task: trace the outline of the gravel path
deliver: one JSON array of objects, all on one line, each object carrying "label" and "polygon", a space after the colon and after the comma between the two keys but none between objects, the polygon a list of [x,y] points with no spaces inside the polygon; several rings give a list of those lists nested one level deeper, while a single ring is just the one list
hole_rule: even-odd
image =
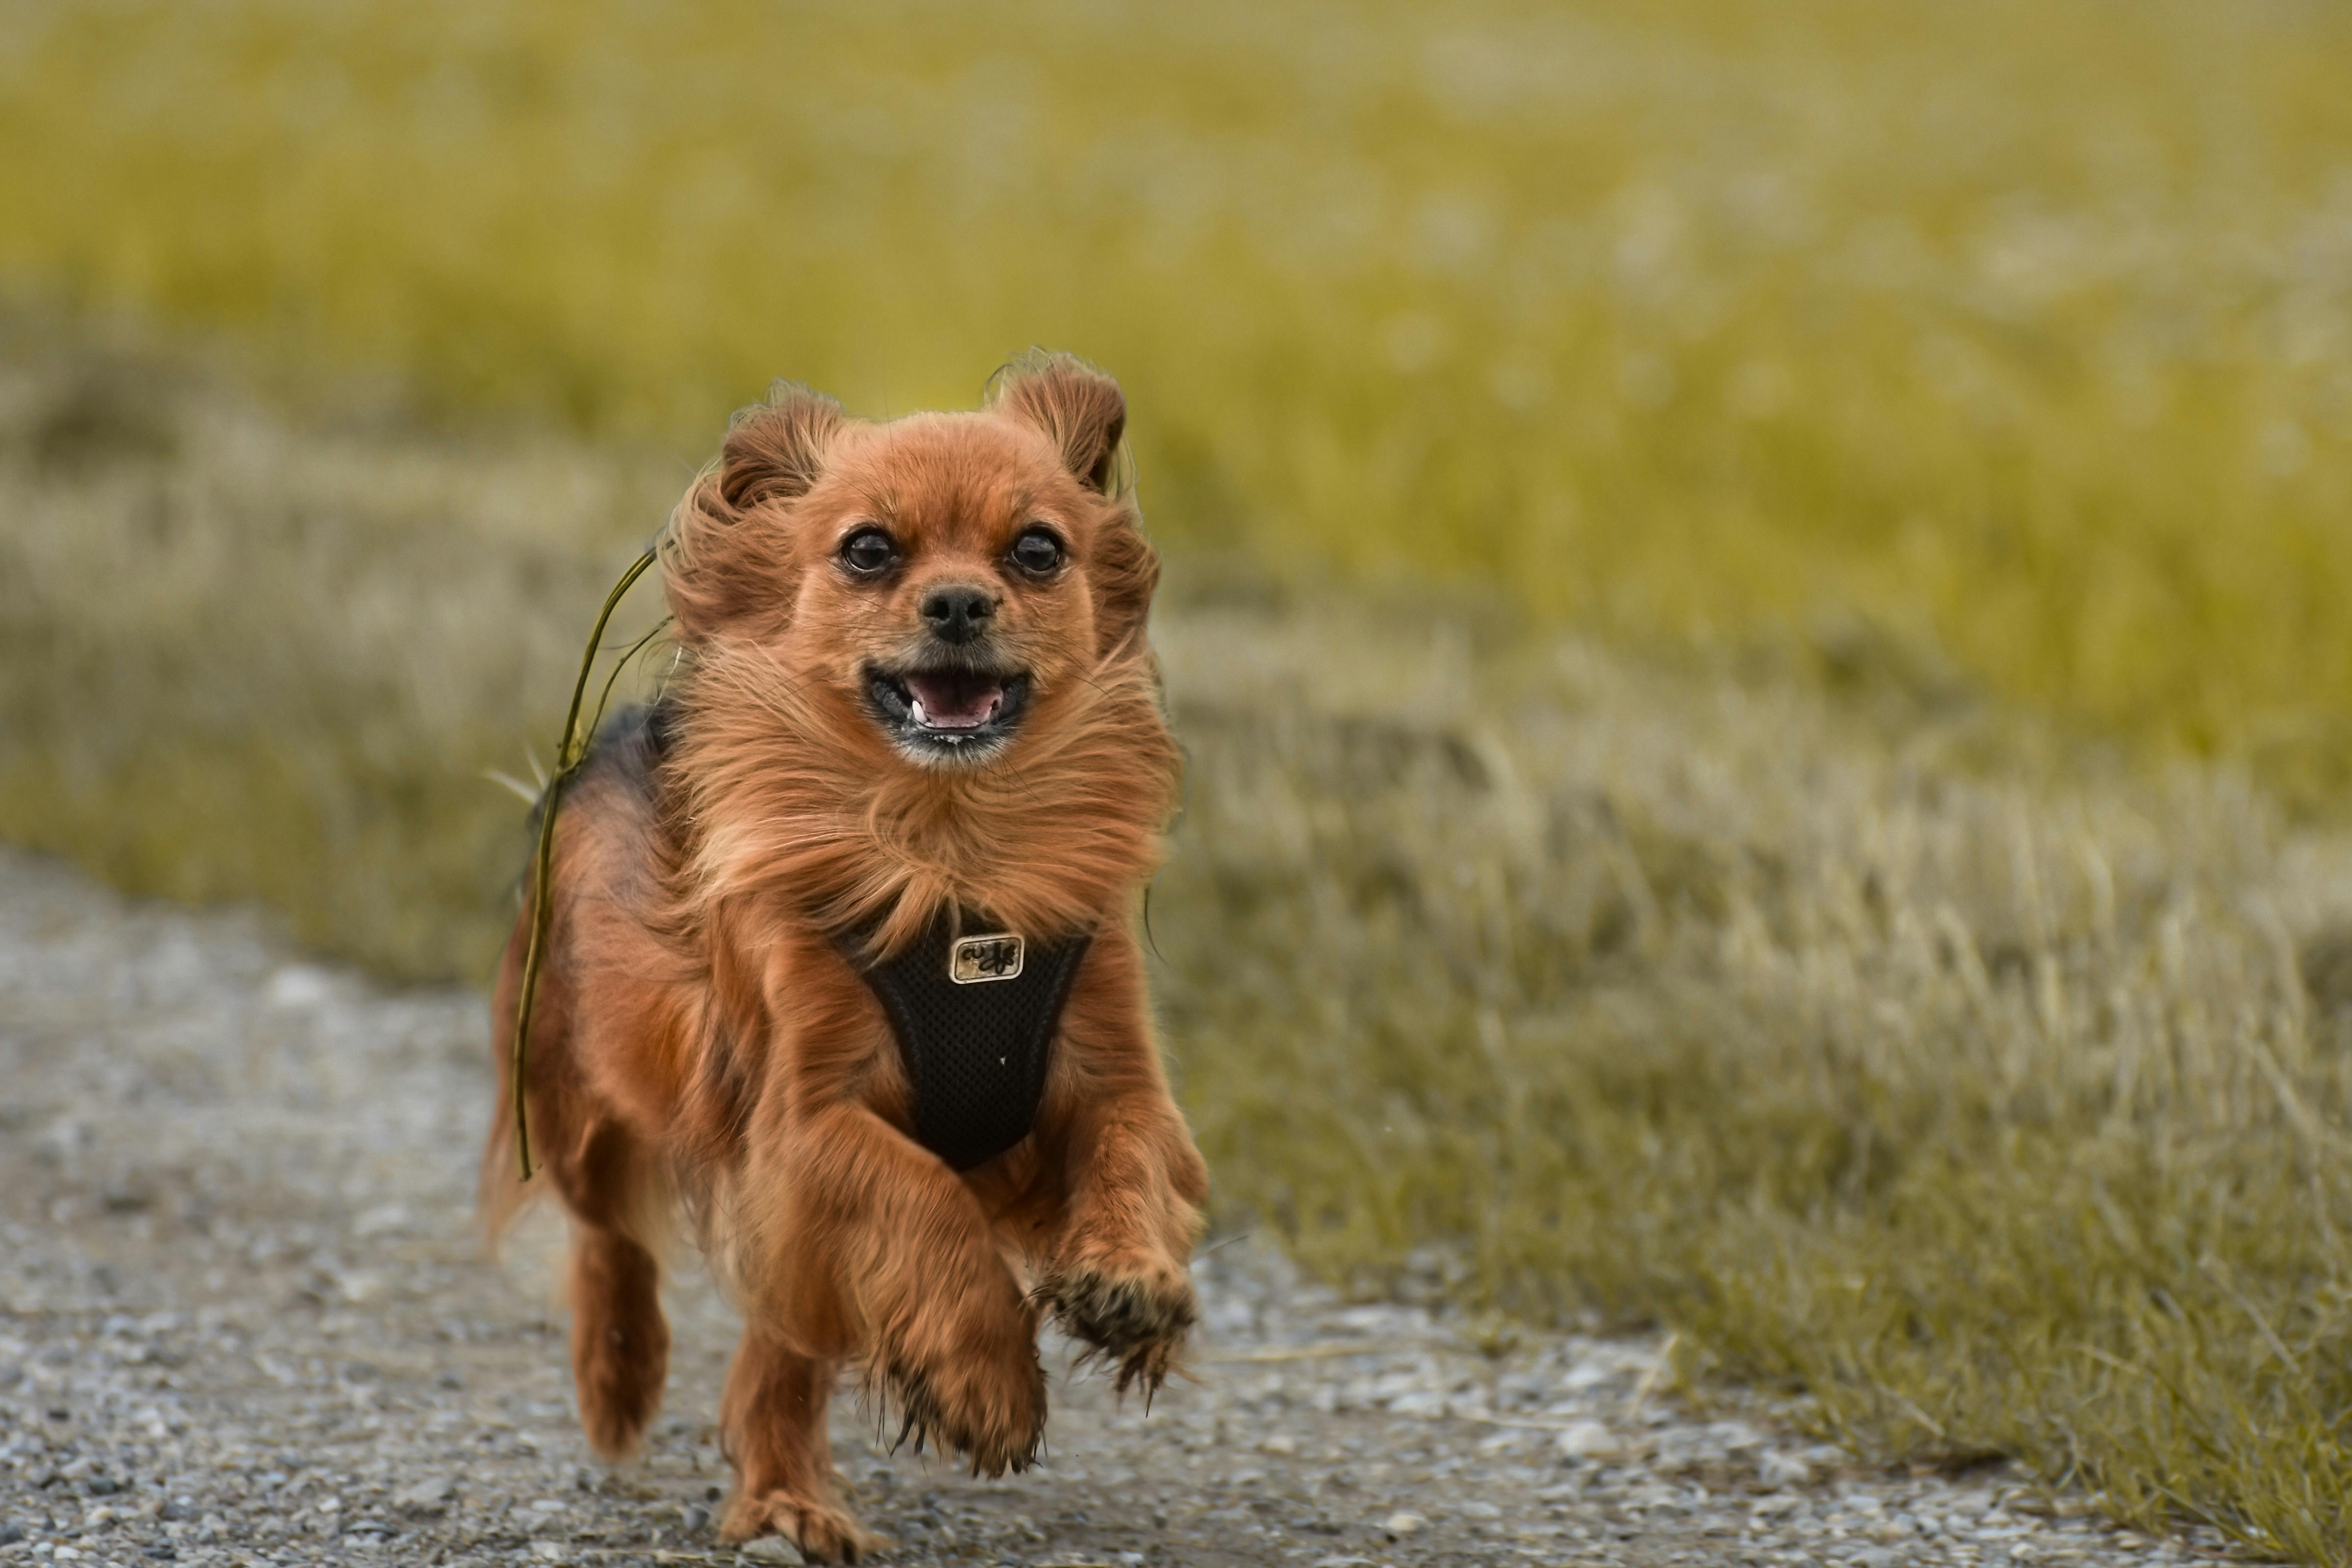
[{"label": "gravel path", "polygon": [[[729,1310],[688,1266],[671,1291],[677,1333],[668,1405],[643,1463],[610,1473],[591,1462],[571,1417],[561,1312],[549,1286],[559,1232],[544,1216],[496,1263],[475,1246],[469,1191],[487,1083],[484,1008],[471,994],[383,992],[356,976],[305,964],[249,919],[130,904],[54,865],[0,851],[0,1563],[736,1563],[709,1523],[727,1475],[709,1424],[733,1330]],[[1344,1305],[1245,1240],[1210,1251],[1198,1265],[1206,1320],[1194,1383],[1171,1385],[1150,1413],[1115,1406],[1098,1376],[1057,1377],[1047,1467],[1014,1482],[973,1482],[942,1460],[888,1455],[851,1399],[841,1404],[835,1445],[855,1505],[905,1563],[1278,1564],[2115,1563],[2179,1559],[2192,1543],[2144,1542],[2039,1506],[1999,1473],[1945,1479],[1868,1472],[1775,1429],[1766,1414],[1694,1413],[1657,1391],[1655,1343],[1567,1337],[1471,1346],[1456,1324],[1413,1307]],[[773,1541],[740,1556],[791,1560]]]}]

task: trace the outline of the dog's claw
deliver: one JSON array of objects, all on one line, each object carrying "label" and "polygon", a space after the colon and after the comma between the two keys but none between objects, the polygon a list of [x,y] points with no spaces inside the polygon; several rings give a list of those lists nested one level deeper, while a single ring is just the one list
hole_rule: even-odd
[{"label": "dog's claw", "polygon": [[940,1398],[930,1380],[908,1367],[892,1363],[870,1375],[867,1394],[898,1405],[902,1427],[890,1448],[893,1454],[912,1437],[914,1453],[921,1455],[928,1441],[969,1458],[974,1476],[993,1478],[1026,1470],[1036,1463],[1043,1436],[1046,1394],[1043,1368],[1035,1361],[1033,1348],[1028,1370],[1034,1385],[1024,1391],[1027,1397],[1004,1406],[966,1396],[951,1403]]},{"label": "dog's claw", "polygon": [[1171,1371],[1197,1313],[1189,1277],[1174,1269],[1112,1270],[1080,1264],[1051,1271],[1040,1290],[1065,1331],[1091,1347],[1081,1359],[1115,1362],[1114,1386],[1120,1396],[1139,1384],[1143,1387],[1147,1414],[1151,1399]]}]

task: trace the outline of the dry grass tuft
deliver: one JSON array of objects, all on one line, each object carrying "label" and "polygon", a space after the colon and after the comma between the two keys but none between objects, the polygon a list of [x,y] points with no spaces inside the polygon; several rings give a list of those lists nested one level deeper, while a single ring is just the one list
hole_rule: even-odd
[{"label": "dry grass tuft", "polygon": [[1377,1287],[1423,1274],[1454,1293],[1538,1316],[1590,1306],[1692,1331],[1724,1368],[1809,1391],[1827,1428],[1868,1454],[1954,1464],[1995,1450],[2101,1491],[2126,1520],[2208,1519],[2266,1552],[2328,1563],[2352,1550],[2352,1457],[2339,1445],[2352,1369],[2352,1005],[2337,989],[2352,922],[2352,842],[2287,832],[2274,805],[2231,776],[2185,770],[2154,782],[2052,754],[2048,741],[1973,711],[1866,721],[1807,690],[1648,674],[1572,640],[1480,657],[1459,629],[1195,613],[1168,627],[1172,692],[1196,758],[1184,849],[1156,892],[1184,1087],[1230,1203],[1267,1214],[1323,1270]]},{"label": "dry grass tuft", "polygon": [[526,776],[547,759],[585,624],[569,607],[589,605],[666,516],[674,487],[662,467],[513,430],[472,439],[392,426],[379,412],[345,406],[294,424],[221,383],[203,362],[105,347],[13,319],[0,328],[0,836],[73,854],[126,888],[191,901],[261,897],[287,913],[299,936],[399,976],[481,975],[503,934],[520,865],[510,846],[517,803],[484,773]]},{"label": "dry grass tuft", "polygon": [[[2338,1440],[2352,1380],[2352,840],[2299,829],[2233,772],[2188,767],[2157,778],[2098,758],[1860,642],[1843,695],[1767,672],[1660,670],[1569,636],[1494,632],[1492,615],[1283,598],[1184,561],[1160,634],[1192,769],[1177,852],[1150,904],[1171,1049],[1228,1214],[1257,1213],[1326,1273],[1369,1290],[1429,1288],[1539,1319],[1585,1312],[1676,1325],[1721,1369],[1809,1393],[1823,1427],[1871,1455],[1950,1463],[1995,1449],[2093,1489],[2129,1521],[2206,1518],[2262,1550],[2318,1563],[2352,1555],[2352,1466]],[[289,425],[195,362],[163,365],[18,332],[0,366],[0,831],[60,850],[136,885],[184,896],[269,898],[317,942],[404,974],[483,974],[527,847],[520,806],[479,776],[552,732],[583,621],[674,486],[663,470],[528,433],[465,442],[319,413]]]}]

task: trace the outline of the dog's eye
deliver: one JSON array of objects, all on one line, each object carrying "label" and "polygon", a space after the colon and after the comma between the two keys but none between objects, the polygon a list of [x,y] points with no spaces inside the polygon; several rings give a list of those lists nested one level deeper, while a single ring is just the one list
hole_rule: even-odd
[{"label": "dog's eye", "polygon": [[1035,575],[1048,574],[1062,563],[1063,550],[1060,541],[1050,532],[1042,528],[1032,528],[1023,533],[1014,542],[1010,553],[1013,563],[1024,571]]},{"label": "dog's eye", "polygon": [[841,545],[839,558],[845,568],[856,576],[873,576],[886,570],[896,558],[896,550],[890,537],[879,528],[868,528],[857,531]]}]

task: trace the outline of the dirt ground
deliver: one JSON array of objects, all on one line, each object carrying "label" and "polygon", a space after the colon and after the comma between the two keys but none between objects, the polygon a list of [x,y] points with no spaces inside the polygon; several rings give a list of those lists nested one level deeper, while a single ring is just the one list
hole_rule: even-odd
[{"label": "dirt ground", "polygon": [[[252,918],[130,904],[54,864],[0,850],[0,1562],[142,1563],[737,1562],[710,1524],[727,1475],[710,1421],[734,1324],[688,1259],[671,1290],[677,1340],[667,1406],[643,1462],[610,1472],[592,1461],[572,1419],[561,1308],[549,1287],[560,1231],[543,1216],[497,1261],[476,1244],[469,1194],[488,1084],[483,1001],[465,992],[394,992],[303,959]],[[1695,1411],[1660,1389],[1655,1342],[1475,1333],[1443,1310],[1340,1302],[1246,1236],[1214,1242],[1197,1266],[1206,1317],[1193,1382],[1171,1385],[1148,1415],[1090,1375],[1057,1375],[1046,1466],[1015,1481],[975,1482],[937,1456],[895,1455],[852,1398],[837,1406],[835,1448],[854,1505],[904,1564],[1352,1564],[2099,1563],[2179,1560],[2211,1542],[2141,1541],[2043,1501],[1999,1469],[1944,1479],[1862,1469],[1738,1400]],[[774,1541],[740,1556],[792,1561]]]}]

